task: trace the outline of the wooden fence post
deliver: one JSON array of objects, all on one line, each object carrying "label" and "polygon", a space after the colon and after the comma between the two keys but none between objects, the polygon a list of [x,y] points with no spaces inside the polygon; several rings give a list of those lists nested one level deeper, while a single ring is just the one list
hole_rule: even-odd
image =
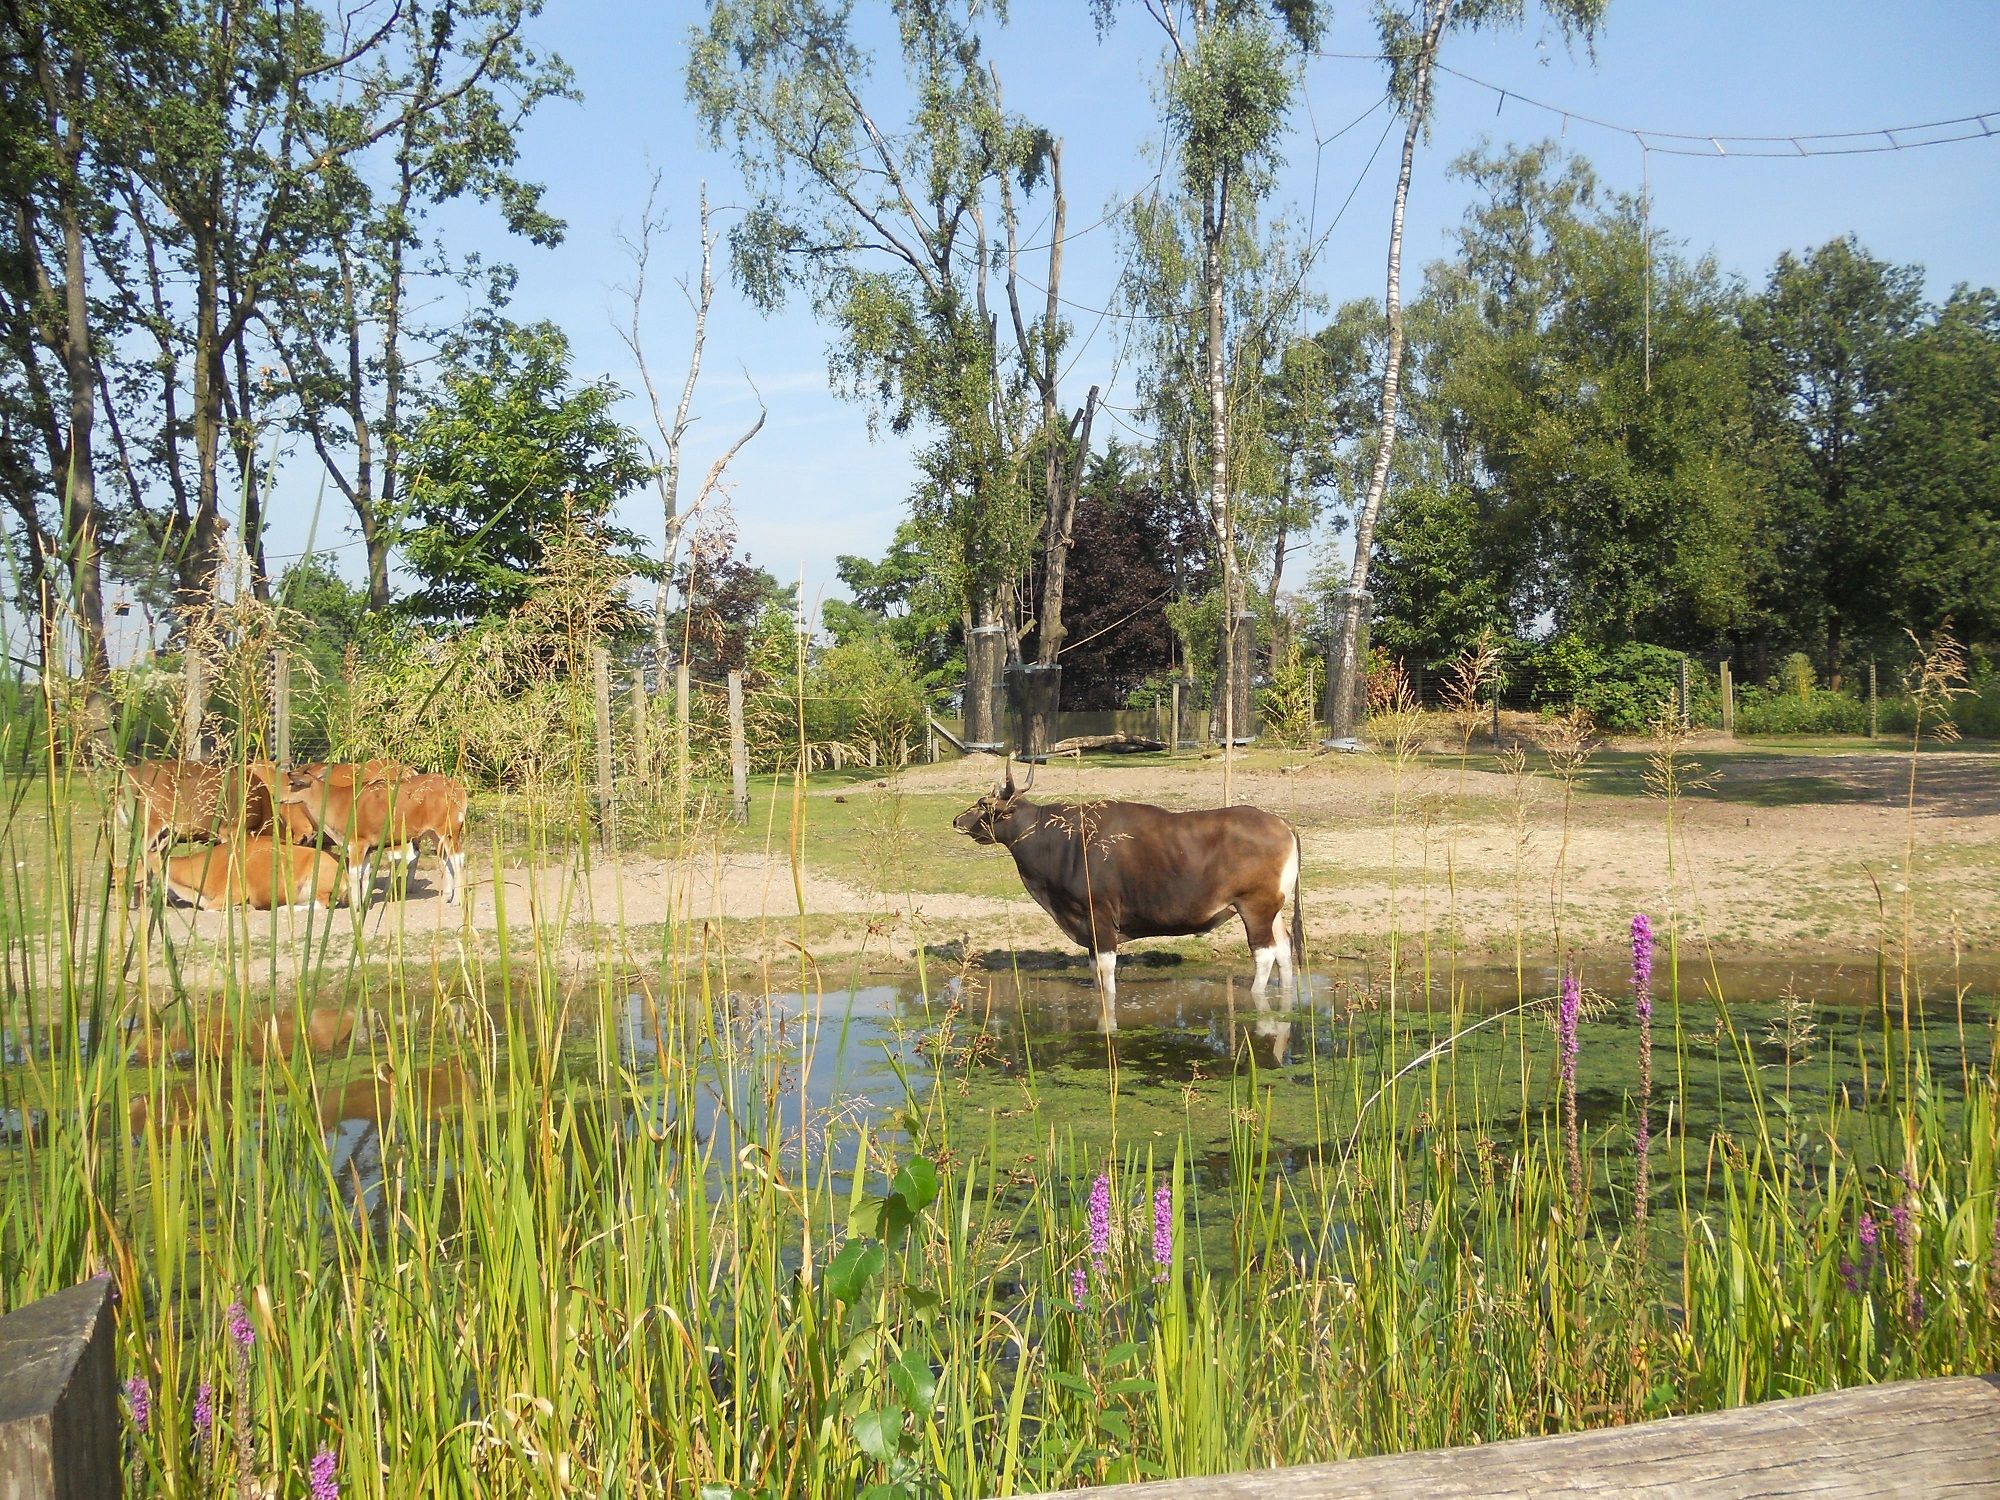
[{"label": "wooden fence post", "polygon": [[115,1383],[113,1289],[107,1276],[68,1288],[0,1317],[0,1494],[16,1500],[116,1500],[122,1493],[121,1433]]},{"label": "wooden fence post", "polygon": [[289,655],[280,647],[274,654],[273,679],[273,717],[272,758],[280,769],[289,769],[291,765],[291,731]]},{"label": "wooden fence post", "polygon": [[593,685],[596,761],[596,789],[598,813],[602,826],[609,828],[613,798],[613,751],[610,700],[610,666],[608,649],[600,646],[592,648]]},{"label": "wooden fence post", "polygon": [[1868,737],[1873,739],[1879,736],[1879,709],[1877,673],[1876,663],[1872,658],[1868,665]]},{"label": "wooden fence post", "polygon": [[651,787],[652,766],[648,712],[644,667],[633,667],[631,678],[633,749],[633,764],[638,774],[644,778],[646,787]]},{"label": "wooden fence post", "polygon": [[1734,687],[1732,665],[1727,658],[1719,664],[1719,693],[1723,734],[1733,736],[1735,715]]},{"label": "wooden fence post", "polygon": [[737,824],[747,824],[749,811],[747,742],[745,737],[743,684],[741,671],[732,670],[727,675],[728,713],[732,791],[732,813]]},{"label": "wooden fence post", "polygon": [[1178,753],[1181,735],[1181,712],[1182,700],[1180,679],[1176,678],[1170,681],[1170,727],[1165,739],[1169,757]]},{"label": "wooden fence post", "polygon": [[689,792],[690,724],[690,668],[684,660],[676,665],[675,708],[676,743],[676,786],[679,806],[684,812]]},{"label": "wooden fence post", "polygon": [[206,678],[205,663],[198,653],[191,648],[184,651],[184,688],[182,708],[182,738],[184,759],[202,760],[204,748],[202,730],[206,704]]},{"label": "wooden fence post", "polygon": [[1678,667],[1678,694],[1677,703],[1680,726],[1685,730],[1691,727],[1690,676],[1689,660],[1684,652],[1679,658]]},{"label": "wooden fence post", "polygon": [[1497,680],[1493,684],[1491,698],[1491,734],[1493,746],[1498,747],[1501,742],[1501,724],[1500,720],[1501,700],[1500,686]]}]

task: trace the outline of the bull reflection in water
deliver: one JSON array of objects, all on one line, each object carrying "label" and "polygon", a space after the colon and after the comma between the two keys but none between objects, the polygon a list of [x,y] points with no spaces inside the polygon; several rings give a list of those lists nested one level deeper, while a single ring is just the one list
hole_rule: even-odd
[{"label": "bull reflection in water", "polygon": [[1303,958],[1299,885],[1301,846],[1295,829],[1275,815],[1247,806],[1177,812],[1146,804],[1117,801],[1034,803],[1027,798],[1034,776],[1017,789],[1010,759],[1000,783],[954,820],[954,827],[980,844],[1004,846],[1013,857],[1025,888],[1068,937],[1093,956],[1104,1031],[1116,1030],[1116,965],[1119,946],[1129,939],[1206,934],[1236,914],[1243,924],[1255,966],[1250,993],[1261,1011],[1274,966],[1285,1006],[1296,998],[1296,966]]}]

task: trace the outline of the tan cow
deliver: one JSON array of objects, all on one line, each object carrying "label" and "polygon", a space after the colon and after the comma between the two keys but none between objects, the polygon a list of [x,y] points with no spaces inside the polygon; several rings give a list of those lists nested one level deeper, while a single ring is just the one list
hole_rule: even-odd
[{"label": "tan cow", "polygon": [[[143,851],[163,851],[182,836],[211,841],[240,832],[248,835],[267,834],[273,827],[275,786],[236,767],[215,766],[191,760],[142,761],[122,768],[134,795]],[[132,816],[121,800],[120,818]]]},{"label": "tan cow", "polygon": [[340,866],[336,858],[322,850],[264,836],[175,856],[148,854],[147,865],[154,878],[162,881],[170,892],[200,909],[241,905],[256,909],[331,907],[339,902]]},{"label": "tan cow", "polygon": [[425,835],[436,837],[441,855],[443,900],[456,904],[464,867],[463,834],[468,802],[466,788],[453,778],[431,774],[410,775],[395,781],[342,787],[323,777],[296,770],[289,778],[289,788],[279,797],[279,805],[305,807],[320,831],[346,850],[352,903],[363,905],[372,886],[372,859],[377,850],[392,846],[412,846]]},{"label": "tan cow", "polygon": [[[262,785],[274,809],[274,822],[299,843],[317,843],[322,837],[320,827],[305,807],[296,803],[288,804],[281,801],[283,772],[271,761],[251,761],[246,768],[249,775]],[[393,783],[405,776],[415,774],[413,768],[393,760],[375,759],[360,763],[309,763],[295,769],[333,785],[351,788],[358,784]],[[414,861],[415,849],[390,850],[390,857]]]}]

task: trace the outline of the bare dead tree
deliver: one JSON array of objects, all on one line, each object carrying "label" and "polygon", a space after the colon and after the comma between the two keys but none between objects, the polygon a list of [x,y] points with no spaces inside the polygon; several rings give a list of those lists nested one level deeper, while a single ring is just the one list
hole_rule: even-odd
[{"label": "bare dead tree", "polygon": [[760,432],[768,414],[759,394],[757,419],[713,462],[693,502],[683,508],[679,500],[684,438],[697,419],[691,411],[704,357],[707,323],[714,296],[713,253],[717,239],[703,182],[699,196],[700,270],[693,288],[684,276],[677,281],[694,314],[688,365],[677,404],[670,422],[645,352],[642,332],[644,299],[654,236],[665,228],[665,212],[657,207],[662,174],[656,169],[650,182],[636,240],[622,240],[634,263],[634,279],[628,291],[630,318],[618,332],[635,359],[661,445],[653,471],[663,510],[663,534],[653,613],[655,670],[664,677],[670,658],[667,597],[674,561],[683,532],[720,488],[728,464]]},{"label": "bare dead tree", "polygon": [[1073,541],[1073,523],[1100,389],[1093,384],[1082,407],[1066,416],[1061,409],[1059,356],[1064,340],[1060,317],[1060,287],[1066,231],[1066,201],[1062,178],[1062,144],[1055,140],[1049,149],[1052,214],[1044,314],[1040,323],[1030,326],[1023,315],[1018,282],[1018,221],[1010,184],[1002,177],[1003,214],[1006,239],[1006,292],[1016,341],[1023,367],[1039,396],[1044,447],[1044,488],[1047,510],[1043,532],[1044,568],[1037,622],[1037,663],[1046,666],[1055,664],[1065,633],[1062,621],[1066,560]]}]

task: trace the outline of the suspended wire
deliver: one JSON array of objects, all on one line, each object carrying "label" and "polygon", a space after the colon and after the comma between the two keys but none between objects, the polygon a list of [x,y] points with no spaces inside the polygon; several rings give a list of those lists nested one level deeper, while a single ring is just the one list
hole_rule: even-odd
[{"label": "suspended wire", "polygon": [[[1498,95],[1496,113],[1512,100],[1561,118],[1565,128],[1571,121],[1630,137],[1651,152],[1709,159],[1784,159],[1881,153],[1950,144],[1995,136],[2000,109],[1912,124],[1827,132],[1798,132],[1760,135],[1715,131],[1675,131],[1625,124],[1545,101],[1441,62],[1433,62],[1433,69]],[[1328,52],[1314,54],[1327,59],[1381,62],[1390,60],[1382,53]]]},{"label": "suspended wire", "polygon": [[[1351,204],[1376,160],[1395,122],[1392,117],[1350,188],[1333,220],[1301,259],[1299,269],[1286,295],[1287,301],[1295,292]],[[1058,303],[1077,312],[1134,323],[1165,323],[1177,321],[1190,313],[1166,314],[1134,312],[1082,303],[1059,295]],[[1362,123],[1389,101],[1386,92],[1346,125],[1319,143],[1320,151]],[[1017,270],[1016,279],[1045,296],[1048,290]],[[1313,193],[1317,196],[1317,174]]]}]

